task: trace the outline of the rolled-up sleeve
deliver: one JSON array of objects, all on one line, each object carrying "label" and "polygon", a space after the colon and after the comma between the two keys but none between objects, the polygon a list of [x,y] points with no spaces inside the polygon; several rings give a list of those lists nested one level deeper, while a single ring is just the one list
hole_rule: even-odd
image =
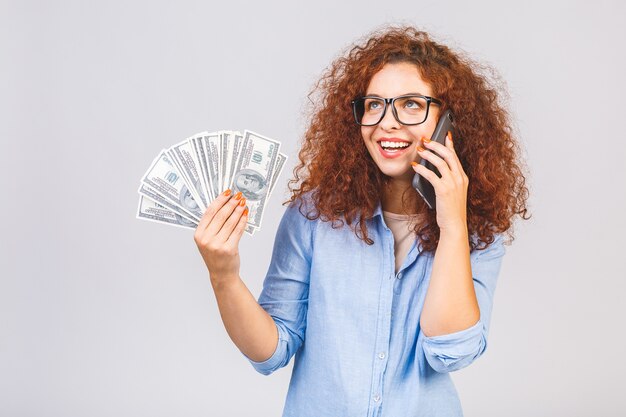
[{"label": "rolled-up sleeve", "polygon": [[310,268],[311,262],[314,221],[309,220],[299,212],[298,203],[292,203],[284,213],[276,233],[270,265],[263,284],[263,288],[258,300],[259,305],[273,318],[278,330],[278,343],[273,355],[266,360],[261,362],[253,361],[244,354],[256,370],[263,375],[268,375],[280,368],[286,366],[291,358],[303,343],[306,326],[306,318],[308,303]]},{"label": "rolled-up sleeve", "polygon": [[494,241],[486,249],[473,252],[470,257],[473,281],[480,312],[480,317],[477,323],[466,329],[449,334],[427,337],[421,331],[423,339],[423,348],[426,359],[432,368],[438,372],[452,372],[466,367],[483,354],[487,346],[487,340],[496,284],[505,251],[502,234],[496,234]]}]

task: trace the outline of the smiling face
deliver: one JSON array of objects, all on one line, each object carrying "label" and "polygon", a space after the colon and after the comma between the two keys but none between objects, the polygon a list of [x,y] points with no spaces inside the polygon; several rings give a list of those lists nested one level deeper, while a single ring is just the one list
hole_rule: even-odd
[{"label": "smiling face", "polygon": [[[413,160],[419,163],[420,158],[416,149],[417,145],[423,146],[421,137],[432,137],[439,115],[439,106],[431,104],[427,120],[421,124],[413,126],[402,125],[395,119],[391,108],[389,107],[383,119],[376,126],[361,126],[361,134],[369,153],[379,168],[384,174],[397,180],[411,181],[415,173],[410,164]],[[372,77],[365,94],[388,98],[412,93],[429,96],[433,96],[431,86],[423,80],[416,65],[410,63],[402,62],[386,65]]]}]

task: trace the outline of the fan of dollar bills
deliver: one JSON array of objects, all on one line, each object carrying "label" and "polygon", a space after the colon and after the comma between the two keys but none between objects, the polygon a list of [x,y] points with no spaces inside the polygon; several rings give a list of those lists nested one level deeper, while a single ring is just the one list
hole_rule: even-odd
[{"label": "fan of dollar bills", "polygon": [[167,149],[163,149],[153,161],[140,182],[137,218],[177,226],[195,229],[202,215],[210,203],[221,193],[230,188],[234,193],[241,191],[246,200],[249,211],[248,222],[245,231],[251,235],[260,229],[265,206],[272,192],[286,160],[287,156],[279,152],[280,142],[247,130],[243,132],[222,130],[217,132],[201,132]]}]

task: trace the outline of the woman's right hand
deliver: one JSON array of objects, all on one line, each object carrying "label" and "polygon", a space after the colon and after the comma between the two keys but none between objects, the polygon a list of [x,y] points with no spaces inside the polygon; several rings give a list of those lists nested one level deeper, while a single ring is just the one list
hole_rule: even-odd
[{"label": "woman's right hand", "polygon": [[217,197],[208,207],[197,226],[194,239],[208,269],[210,277],[212,283],[224,283],[238,278],[240,263],[238,245],[247,223],[249,209],[245,206],[246,200],[239,191],[232,197],[230,188]]}]

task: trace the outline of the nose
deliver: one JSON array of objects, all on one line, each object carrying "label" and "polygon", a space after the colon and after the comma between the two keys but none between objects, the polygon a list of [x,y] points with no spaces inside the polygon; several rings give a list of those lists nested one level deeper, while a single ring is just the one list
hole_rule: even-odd
[{"label": "nose", "polygon": [[383,118],[379,123],[379,125],[382,129],[387,131],[392,129],[396,129],[400,128],[400,123],[396,119],[393,113],[393,109],[391,103],[389,103],[385,114]]}]

